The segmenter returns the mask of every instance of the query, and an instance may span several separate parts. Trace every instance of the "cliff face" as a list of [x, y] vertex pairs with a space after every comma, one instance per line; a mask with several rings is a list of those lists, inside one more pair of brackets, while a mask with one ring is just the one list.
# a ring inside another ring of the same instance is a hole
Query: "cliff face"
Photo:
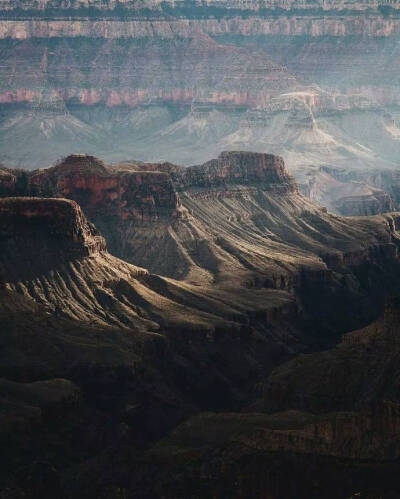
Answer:
[[[218, 2], [179, 4], [164, 2], [3, 2], [0, 6], [0, 80], [0, 160], [11, 166], [35, 168], [49, 165], [73, 151], [100, 155], [109, 161], [124, 161], [135, 158], [148, 162], [167, 160], [186, 165], [204, 163], [228, 149], [270, 152], [282, 156], [304, 191], [322, 189], [315, 195], [341, 215], [375, 214], [387, 209], [390, 203], [385, 194], [392, 196], [390, 185], [377, 196], [370, 192], [366, 197], [355, 193], [339, 202], [327, 186], [315, 181], [321, 167], [372, 174], [386, 170], [395, 171], [399, 152], [399, 112], [398, 65], [391, 63], [397, 52], [399, 32], [399, 10], [396, 3], [378, 5], [374, 2], [284, 2]], [[382, 187], [366, 182], [366, 189]], [[357, 190], [351, 181], [347, 187]]]
[[[51, 169], [31, 172], [2, 169], [2, 193], [19, 195], [0, 198], [0, 388], [1, 433], [9, 445], [0, 448], [5, 464], [0, 473], [0, 491], [18, 497], [117, 497], [121, 494], [145, 497], [202, 497], [222, 492], [236, 498], [257, 497], [338, 497], [360, 491], [385, 493], [396, 487], [397, 460], [400, 453], [397, 360], [398, 299], [387, 303], [383, 325], [368, 326], [366, 342], [358, 332], [331, 351], [298, 356], [288, 364], [281, 364], [307, 348], [329, 344], [356, 322], [357, 328], [378, 313], [385, 294], [397, 292], [400, 272], [397, 253], [400, 213], [351, 219], [335, 216], [313, 205], [299, 193], [279, 156], [234, 151], [199, 166], [186, 169], [169, 164], [126, 163], [110, 166], [91, 156], [73, 155]], [[74, 201], [62, 198], [66, 193], [83, 202], [83, 212], [100, 223], [107, 240], [139, 261], [148, 261], [166, 273], [180, 275], [180, 281], [153, 274], [108, 254], [105, 243]], [[50, 190], [55, 197], [19, 197], [24, 190], [45, 196]], [[284, 410], [273, 415], [265, 410]]]
[[[339, 218], [312, 204], [300, 194], [293, 179], [286, 171], [282, 159], [272, 155], [241, 152], [224, 152], [216, 159], [202, 165], [186, 168], [165, 164], [126, 163], [110, 166], [90, 156], [70, 156], [53, 168], [31, 172], [3, 170], [3, 195], [10, 195], [13, 185], [15, 195], [49, 196], [69, 197], [80, 203], [85, 213], [104, 235], [113, 254], [158, 274], [208, 288], [216, 284], [227, 292], [232, 289], [283, 290], [299, 300], [306, 316], [309, 312], [322, 328], [331, 330], [328, 336], [359, 325], [356, 309], [366, 322], [378, 314], [385, 294], [396, 288], [397, 258], [397, 228], [395, 215], [356, 219]], [[362, 281], [363, 269], [369, 267], [380, 268], [382, 273], [374, 275], [375, 283]], [[343, 313], [338, 317], [335, 311], [340, 305]], [[373, 293], [372, 301], [364, 297], [366, 293]], [[325, 304], [317, 309], [314, 301]], [[285, 315], [285, 308], [276, 313]]]
[[[197, 331], [200, 341], [218, 342], [218, 334], [231, 332], [235, 337], [249, 331], [263, 330], [265, 322], [272, 324], [282, 319], [294, 333], [296, 328], [292, 322], [298, 311], [293, 299], [288, 293], [265, 289], [252, 298], [252, 291], [244, 287], [239, 294], [229, 292], [221, 287], [198, 287], [153, 275], [146, 270], [129, 264], [110, 255], [107, 251], [105, 241], [88, 221], [75, 201], [58, 198], [7, 197], [0, 200], [0, 224], [1, 246], [0, 269], [2, 300], [0, 315], [11, 322], [19, 320], [18, 311], [29, 313], [36, 311], [46, 313], [56, 321], [77, 321], [82, 324], [104, 327], [130, 328], [137, 333], [158, 331], [178, 336]], [[79, 169], [77, 158], [72, 158], [69, 170], [75, 175]], [[85, 158], [87, 163], [100, 166], [99, 170], [104, 175], [103, 166], [92, 158]], [[160, 246], [148, 250], [158, 252], [163, 255], [166, 249]], [[137, 213], [133, 213], [127, 224], [134, 224]], [[268, 351], [271, 345], [268, 339], [265, 354], [269, 357]], [[295, 332], [292, 341], [296, 344], [299, 340]]]
[[[274, 63], [269, 55], [251, 51], [243, 47], [219, 43], [195, 27], [187, 37], [176, 33], [167, 42], [164, 36], [152, 38], [145, 33], [138, 34], [138, 38], [129, 36], [125, 39], [108, 40], [100, 34], [102, 25], [98, 25], [92, 34], [81, 32], [77, 41], [67, 31], [59, 38], [53, 38], [44, 33], [31, 37], [15, 46], [7, 34], [1, 43], [5, 51], [3, 72], [4, 76], [9, 73], [10, 67], [14, 67], [13, 83], [0, 94], [0, 103], [7, 104], [26, 102], [50, 108], [51, 103], [80, 104], [84, 106], [103, 105], [110, 107], [127, 106], [131, 108], [158, 101], [190, 105], [193, 100], [203, 99], [211, 103], [240, 106], [255, 105], [264, 101], [266, 96], [295, 87], [295, 78], [284, 68]], [[14, 60], [24, 61], [28, 59], [32, 72], [29, 76], [14, 64]], [[124, 23], [110, 28], [106, 23], [105, 32], [126, 28]], [[65, 22], [65, 27], [72, 26]]]
[[[0, 201], [1, 260], [0, 265], [0, 272], [4, 279], [11, 274], [27, 275], [37, 272], [38, 268], [47, 269], [52, 266], [59, 266], [66, 261], [89, 256], [105, 250], [105, 241], [85, 219], [78, 205], [73, 201], [61, 199], [44, 200], [31, 198], [5, 198]], [[37, 259], [39, 253], [41, 258]]]
[[33, 196], [45, 196], [50, 193], [74, 199], [85, 207], [85, 212], [90, 216], [116, 217], [121, 220], [129, 219], [138, 220], [156, 220], [159, 216], [172, 217], [178, 216], [179, 206], [178, 198], [168, 173], [157, 171], [140, 171], [129, 174], [113, 174], [104, 164], [92, 157], [83, 155], [74, 155], [65, 159], [52, 169], [39, 171], [30, 176], [29, 183], [27, 190]]
[[10, 38], [20, 40], [32, 38], [99, 37], [108, 39], [129, 38], [158, 37], [174, 38], [175, 36], [188, 37], [199, 31], [215, 36], [222, 35], [231, 35], [258, 36], [262, 35], [307, 36], [315, 37], [328, 36], [361, 36], [388, 37], [398, 34], [400, 30], [400, 21], [397, 17], [393, 18], [386, 18], [381, 15], [373, 15], [359, 18], [359, 13], [351, 15], [324, 16], [322, 11], [322, 15], [299, 17], [281, 15], [271, 19], [255, 16], [245, 19], [238, 17], [219, 20], [213, 19], [192, 19], [172, 20], [168, 19], [154, 20], [108, 20], [104, 19], [84, 20], [77, 19], [72, 23], [65, 20], [42, 20], [38, 19], [26, 21], [10, 20], [1, 20], [0, 25], [0, 38]]
[[[288, 175], [282, 158], [273, 155], [244, 152], [224, 152], [216, 159], [208, 162], [202, 165], [190, 167], [185, 170], [182, 176], [182, 188], [197, 189], [211, 189], [228, 188], [234, 184], [250, 186], [276, 192], [289, 193], [297, 191], [297, 187], [293, 179]], [[179, 179], [177, 183], [179, 186]]]
[[375, 187], [378, 183], [373, 181], [369, 181], [352, 180], [351, 175], [344, 181], [339, 178], [335, 178], [335, 172], [328, 171], [321, 169], [307, 185], [302, 185], [303, 192], [309, 196], [312, 200], [325, 206], [330, 210], [341, 214], [345, 216], [364, 215], [373, 215], [393, 211], [394, 207], [397, 203], [392, 195], [386, 191], [390, 191], [389, 186], [385, 186], [386, 192], [382, 187], [382, 183], [379, 187]]

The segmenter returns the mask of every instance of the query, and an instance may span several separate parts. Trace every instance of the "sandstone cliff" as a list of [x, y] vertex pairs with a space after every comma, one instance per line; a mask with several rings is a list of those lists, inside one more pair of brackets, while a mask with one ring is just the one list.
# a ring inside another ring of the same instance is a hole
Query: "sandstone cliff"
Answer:
[[296, 186], [294, 180], [288, 175], [282, 158], [273, 155], [252, 153], [237, 151], [229, 152], [222, 152], [218, 158], [201, 165], [187, 168], [182, 174], [182, 187], [180, 187], [180, 179], [176, 178], [176, 183], [182, 190], [189, 189], [197, 189], [201, 192], [202, 189], [224, 189], [229, 190], [231, 185], [245, 185], [251, 187], [259, 188], [276, 192], [280, 191], [284, 194], [296, 191]]

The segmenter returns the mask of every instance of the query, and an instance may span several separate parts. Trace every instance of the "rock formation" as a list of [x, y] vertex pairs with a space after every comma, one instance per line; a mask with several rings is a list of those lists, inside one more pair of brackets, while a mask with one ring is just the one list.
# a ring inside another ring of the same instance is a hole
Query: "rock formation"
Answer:
[[394, 499], [400, 497], [400, 402], [399, 396], [400, 271], [400, 187], [399, 64], [400, 8], [396, 2], [362, 0], [233, 0], [177, 2], [170, 0], [0, 0], [0, 499], [187, 499], [191, 498], [270, 499]]
[[[396, 339], [398, 308], [396, 300], [388, 301], [383, 329], [373, 324], [367, 327], [366, 342], [361, 331], [344, 336], [343, 344], [328, 352], [297, 355], [335, 342], [340, 334], [378, 317], [385, 295], [398, 292], [399, 272], [398, 250], [399, 213], [348, 219], [332, 215], [302, 196], [279, 156], [229, 151], [206, 164], [185, 168], [169, 164], [146, 164], [130, 162], [110, 166], [91, 156], [72, 155], [46, 171], [1, 170], [0, 229], [0, 418], [2, 425], [0, 492], [7, 497], [133, 497], [194, 497], [228, 493], [233, 497], [266, 497], [300, 497], [321, 493], [327, 497], [373, 490], [377, 482], [381, 493], [396, 488], [399, 416], [396, 386]], [[106, 241], [138, 263], [152, 263], [152, 272], [108, 254]], [[318, 479], [310, 482], [310, 465], [318, 471]], [[105, 239], [94, 229], [93, 220], [101, 227]], [[351, 381], [345, 391], [343, 385], [351, 372]]]
[[[391, 197], [396, 209], [398, 201], [393, 195], [392, 184], [375, 182], [377, 174], [394, 175], [399, 154], [399, 116], [398, 65], [392, 63], [396, 55], [400, 24], [397, 3], [379, 4], [375, 2], [288, 2], [183, 2], [133, 1], [9, 2], [4, 0], [0, 5], [0, 78], [3, 83], [0, 92], [0, 160], [11, 166], [33, 168], [48, 166], [73, 150], [101, 155], [108, 161], [124, 161], [133, 158], [155, 162], [167, 160], [187, 165], [207, 161], [228, 149], [272, 152], [283, 157], [305, 193], [311, 192], [339, 214], [364, 215], [381, 213], [387, 209]], [[345, 188], [350, 193], [339, 201], [331, 190], [329, 179], [318, 174], [324, 167], [349, 173]], [[365, 187], [360, 198], [359, 188], [351, 181], [362, 174]]]
[[357, 215], [371, 215], [393, 211], [393, 197], [384, 190], [380, 188], [372, 187], [365, 182], [348, 179], [346, 183], [334, 177], [335, 173], [332, 176], [330, 171], [326, 171], [323, 169], [314, 176], [305, 189], [307, 194], [312, 200], [321, 204], [333, 211], [338, 212], [346, 216]]
[[[160, 164], [127, 163], [110, 166], [91, 156], [75, 155], [68, 157], [52, 168], [30, 172], [3, 169], [0, 181], [0, 190], [5, 196], [16, 195], [67, 197], [79, 203], [90, 220], [104, 234], [113, 255], [167, 277], [181, 280], [191, 285], [206, 287], [212, 294], [215, 284], [229, 294], [234, 286], [242, 290], [281, 290], [295, 298], [303, 312], [331, 330], [330, 334], [336, 335], [360, 325], [354, 318], [360, 313], [365, 323], [374, 319], [380, 311], [386, 294], [396, 290], [397, 254], [397, 214], [367, 218], [349, 219], [337, 217], [314, 205], [299, 193], [296, 183], [286, 170], [281, 158], [271, 155], [241, 152], [224, 152], [216, 159], [201, 165], [185, 168], [166, 163]], [[369, 266], [382, 270], [373, 275], [374, 282], [363, 281], [362, 270]], [[340, 302], [343, 308], [340, 317], [335, 313]], [[315, 300], [321, 305], [317, 311]]]
[[69, 259], [90, 256], [105, 249], [105, 241], [101, 236], [97, 235], [94, 229], [85, 219], [79, 207], [74, 201], [59, 199], [44, 200], [33, 198], [17, 198], [0, 199], [1, 262], [0, 271], [2, 275], [10, 275], [17, 261], [18, 268], [17, 273], [20, 278], [32, 273], [37, 274], [39, 268], [46, 269], [59, 265]]

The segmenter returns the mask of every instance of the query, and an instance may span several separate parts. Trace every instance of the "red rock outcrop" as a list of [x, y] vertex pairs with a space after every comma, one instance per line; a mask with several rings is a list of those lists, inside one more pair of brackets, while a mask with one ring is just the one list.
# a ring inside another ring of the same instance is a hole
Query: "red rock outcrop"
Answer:
[[102, 214], [108, 217], [115, 216], [122, 220], [156, 220], [161, 216], [172, 217], [178, 216], [179, 206], [179, 200], [172, 183], [170, 176], [165, 172], [149, 170], [115, 173], [102, 162], [91, 156], [83, 155], [73, 155], [66, 158], [53, 168], [35, 172], [29, 178], [28, 192], [32, 195], [38, 196], [55, 195], [73, 199], [82, 205], [89, 216], [98, 216]]
[[[168, 163], [162, 164], [128, 163], [111, 167], [94, 157], [87, 155], [71, 155], [49, 169], [34, 171], [26, 176], [25, 195], [45, 197], [56, 196], [73, 199], [81, 205], [89, 216], [117, 216], [120, 220], [155, 221], [161, 217], [177, 218], [182, 210], [179, 192], [189, 189], [192, 195], [206, 197], [208, 192], [228, 195], [235, 192], [234, 185], [245, 187], [283, 193], [293, 193], [298, 191], [294, 180], [287, 172], [282, 158], [273, 155], [243, 152], [224, 152], [216, 159], [201, 165], [190, 167], [185, 169]], [[3, 169], [0, 176], [0, 191], [2, 195], [18, 195], [17, 181], [27, 174], [21, 172]]]

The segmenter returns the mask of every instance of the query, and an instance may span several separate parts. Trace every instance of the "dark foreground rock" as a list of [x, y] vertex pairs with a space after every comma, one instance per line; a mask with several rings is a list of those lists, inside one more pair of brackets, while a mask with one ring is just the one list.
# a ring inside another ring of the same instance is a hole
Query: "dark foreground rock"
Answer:
[[[21, 182], [16, 171], [15, 193], [36, 187], [56, 198], [7, 196], [0, 200], [0, 422], [0, 490], [3, 497], [47, 498], [260, 497], [284, 498], [347, 497], [361, 492], [395, 498], [400, 426], [397, 392], [396, 329], [399, 323], [396, 303], [387, 306], [383, 332], [374, 343], [365, 342], [362, 333], [352, 333], [340, 347], [324, 353], [297, 355], [330, 344], [353, 324], [359, 328], [380, 314], [385, 296], [398, 290], [398, 213], [364, 218], [344, 219], [325, 212], [301, 196], [279, 157], [239, 153], [223, 155], [209, 164], [183, 171], [172, 165], [122, 165], [112, 168], [91, 157], [73, 157], [50, 171], [36, 172]], [[62, 198], [67, 195], [82, 200], [84, 212], [101, 223], [105, 237], [124, 252], [124, 241], [141, 262], [149, 261], [165, 275], [159, 275], [108, 254], [106, 243], [75, 201]], [[373, 324], [365, 338], [375, 337]]]

